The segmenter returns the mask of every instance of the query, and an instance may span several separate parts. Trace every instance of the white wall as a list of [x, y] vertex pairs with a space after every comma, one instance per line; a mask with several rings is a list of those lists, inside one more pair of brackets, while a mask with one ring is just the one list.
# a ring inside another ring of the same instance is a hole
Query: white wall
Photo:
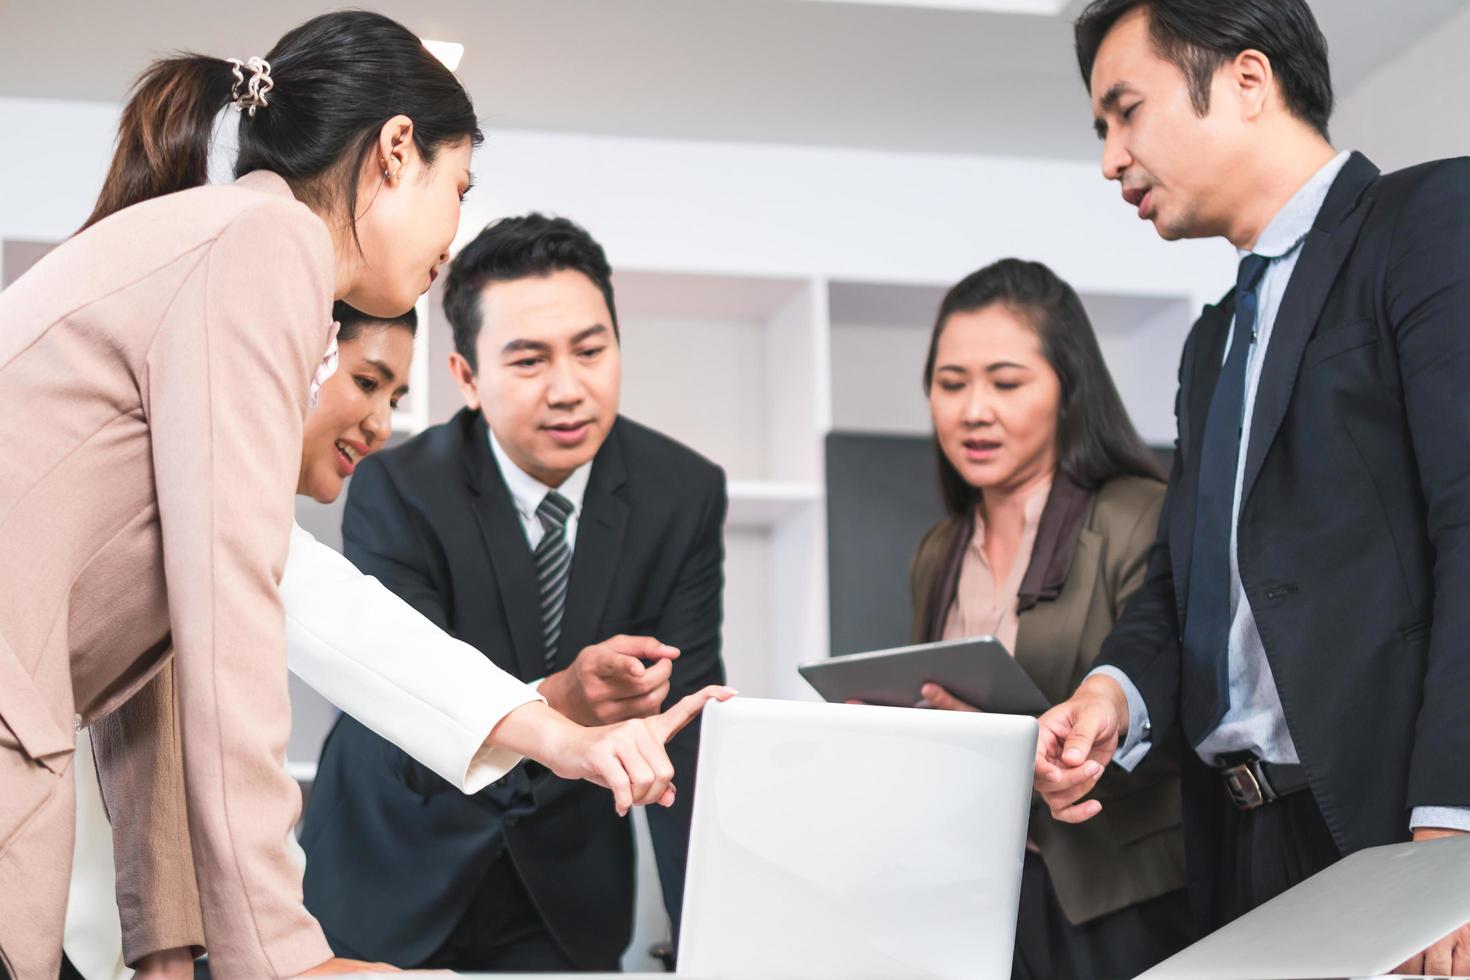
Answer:
[[[466, 236], [494, 216], [535, 207], [555, 210], [581, 220], [607, 245], [615, 265], [942, 283], [1006, 253], [1046, 260], [1083, 291], [1154, 291], [1188, 295], [1195, 306], [1218, 295], [1230, 274], [1230, 254], [1208, 243], [1165, 244], [1133, 216], [1090, 164], [570, 136], [492, 129], [475, 162], [480, 185], [467, 205], [463, 227]], [[1470, 10], [1470, 6], [1347, 93], [1341, 93], [1333, 128], [1337, 145], [1362, 149], [1386, 170], [1470, 151]], [[72, 231], [86, 216], [107, 167], [117, 108], [104, 104], [0, 98], [0, 119], [8, 149], [0, 158], [0, 238], [56, 239]]]
[[[493, 131], [475, 161], [479, 185], [466, 205], [461, 239], [494, 217], [538, 207], [579, 219], [605, 244], [616, 266], [925, 282], [948, 282], [992, 259], [1011, 254], [1043, 259], [1083, 291], [1182, 293], [1206, 301], [1230, 277], [1229, 253], [1206, 242], [1167, 246], [1135, 218], [1092, 165], [1024, 160], [692, 143]], [[7, 152], [0, 156], [0, 237], [53, 238], [67, 234], [84, 220], [105, 172], [115, 123], [115, 107], [86, 103], [0, 98], [0, 126], [7, 135]]]
[[596, 138], [519, 132], [492, 134], [475, 161], [480, 184], [466, 208], [462, 238], [493, 216], [535, 208], [554, 210], [580, 220], [606, 245], [615, 265], [945, 284], [995, 258], [1014, 254], [1046, 261], [1081, 290], [1192, 295], [1203, 301], [1217, 295], [1233, 264], [1228, 252], [1210, 243], [1165, 244], [1127, 208], [1093, 165], [1025, 160]]
[[1386, 172], [1429, 160], [1470, 154], [1470, 22], [1470, 5], [1404, 53], [1378, 69], [1340, 102], [1332, 124], [1334, 143], [1341, 148], [1361, 150]]
[[0, 154], [0, 238], [56, 241], [74, 231], [87, 217], [108, 168], [117, 118], [117, 108], [107, 105], [0, 98], [0, 124], [15, 137], [9, 144], [12, 152]]
[[[944, 285], [996, 258], [1013, 254], [1045, 261], [1083, 293], [1153, 295], [1179, 300], [1177, 323], [1151, 324], [1148, 343], [1107, 344], [1109, 359], [1140, 429], [1152, 440], [1169, 437], [1172, 402], [1153, 379], [1172, 379], [1190, 312], [1221, 294], [1233, 271], [1233, 255], [1217, 242], [1162, 243], [1148, 224], [1138, 221], [1092, 164], [960, 156], [626, 139], [493, 130], [474, 161], [479, 185], [466, 204], [459, 241], [463, 242], [496, 217], [535, 208], [567, 215], [583, 223], [604, 243], [616, 268], [718, 272]], [[116, 108], [98, 104], [0, 98], [0, 130], [8, 134], [8, 152], [0, 155], [0, 238], [52, 240], [66, 236], [85, 219], [109, 160]], [[911, 387], [912, 369], [897, 374], [904, 391]]]

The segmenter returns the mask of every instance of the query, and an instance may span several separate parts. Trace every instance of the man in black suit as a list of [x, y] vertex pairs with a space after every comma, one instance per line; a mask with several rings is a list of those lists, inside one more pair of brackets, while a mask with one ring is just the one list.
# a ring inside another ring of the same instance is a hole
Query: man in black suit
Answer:
[[[1146, 577], [1103, 649], [1098, 668], [1071, 699], [1044, 716], [1035, 783], [1059, 819], [1089, 820], [1102, 806], [1087, 796], [1110, 760], [1131, 768], [1160, 740], [1181, 735], [1194, 749], [1185, 785], [1186, 838], [1193, 896], [1206, 928], [1216, 928], [1358, 848], [1470, 831], [1470, 640], [1470, 286], [1470, 159], [1447, 160], [1384, 176], [1362, 155], [1335, 152], [1326, 139], [1332, 99], [1325, 41], [1303, 0], [1096, 0], [1075, 27], [1079, 62], [1091, 93], [1106, 177], [1120, 182], [1125, 200], [1165, 238], [1224, 237], [1241, 253], [1236, 287], [1196, 322], [1183, 351], [1177, 404], [1178, 440], [1166, 504]], [[1405, 965], [1405, 972], [1470, 974], [1469, 926]]]
[[[351, 485], [343, 526], [345, 554], [439, 625], [540, 689], [552, 706], [585, 725], [648, 716], [685, 694], [724, 680], [720, 649], [726, 497], [723, 471], [684, 446], [619, 415], [620, 348], [610, 269], [601, 247], [573, 222], [534, 214], [493, 224], [459, 254], [449, 272], [444, 305], [456, 342], [450, 365], [468, 406], [451, 420], [362, 463]], [[615, 813], [609, 792], [526, 764], [474, 796], [462, 794], [345, 715], [325, 743], [301, 838], [308, 855], [305, 899], [337, 950], [396, 964], [476, 971], [613, 970], [631, 937], [634, 890], [633, 829]], [[697, 722], [667, 745], [680, 790], [672, 807], [647, 811], [665, 902], [676, 923], [681, 902], [697, 742]]]

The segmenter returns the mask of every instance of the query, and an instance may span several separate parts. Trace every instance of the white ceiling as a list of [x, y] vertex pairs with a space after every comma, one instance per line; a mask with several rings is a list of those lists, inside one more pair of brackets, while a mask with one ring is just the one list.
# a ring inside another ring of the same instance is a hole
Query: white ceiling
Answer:
[[[460, 72], [488, 129], [513, 128], [649, 137], [1088, 159], [1097, 151], [1071, 48], [1070, 21], [1084, 0], [422, 0], [358, 0], [409, 25], [423, 37], [462, 42], [466, 49]], [[310, 15], [343, 5], [305, 0], [133, 0], [127, 4], [74, 0], [0, 0], [0, 95], [116, 101], [150, 56], [186, 48], [223, 56], [263, 55], [281, 33]], [[1339, 95], [1349, 92], [1384, 63], [1465, 6], [1466, 0], [1400, 0], [1391, 7], [1382, 0], [1315, 0], [1314, 7], [1330, 41]]]

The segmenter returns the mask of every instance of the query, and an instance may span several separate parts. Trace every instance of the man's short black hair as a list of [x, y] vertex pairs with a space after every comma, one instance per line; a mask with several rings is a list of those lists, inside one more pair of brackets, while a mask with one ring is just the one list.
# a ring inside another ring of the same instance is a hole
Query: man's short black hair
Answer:
[[1305, 0], [1093, 0], [1080, 15], [1074, 29], [1076, 53], [1085, 85], [1091, 90], [1092, 69], [1100, 46], [1117, 21], [1136, 7], [1146, 9], [1152, 40], [1160, 54], [1178, 67], [1189, 83], [1193, 107], [1201, 117], [1209, 111], [1211, 83], [1218, 68], [1250, 48], [1265, 53], [1281, 86], [1288, 109], [1326, 138], [1334, 101], [1326, 40]]
[[611, 279], [612, 271], [602, 247], [580, 226], [567, 219], [536, 213], [502, 219], [486, 227], [452, 262], [446, 281], [443, 307], [451, 325], [456, 351], [477, 371], [475, 347], [482, 326], [481, 295], [487, 284], [549, 275], [570, 269], [585, 274], [597, 287], [606, 301], [615, 336], [620, 336]]

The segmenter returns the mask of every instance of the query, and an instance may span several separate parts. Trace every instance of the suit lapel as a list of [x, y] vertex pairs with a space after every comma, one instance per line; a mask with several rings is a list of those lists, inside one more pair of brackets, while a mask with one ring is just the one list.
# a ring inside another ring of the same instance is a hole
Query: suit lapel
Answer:
[[1185, 401], [1179, 423], [1179, 451], [1182, 468], [1179, 486], [1170, 491], [1176, 498], [1169, 511], [1169, 538], [1176, 596], [1179, 606], [1179, 616], [1183, 616], [1183, 597], [1187, 595], [1188, 571], [1192, 549], [1199, 465], [1197, 448], [1200, 444], [1213, 393], [1221, 372], [1226, 342], [1234, 315], [1234, 290], [1218, 304], [1205, 307], [1193, 330], [1195, 348], [1182, 380]]
[[617, 569], [630, 509], [622, 494], [626, 475], [619, 428], [616, 423], [594, 460], [577, 529], [558, 656], [558, 667], [568, 665], [582, 648], [608, 638], [596, 635]]
[[1056, 704], [1071, 694], [1073, 677], [1079, 673], [1079, 661], [1083, 654], [1081, 640], [1086, 614], [1096, 587], [1102, 543], [1099, 533], [1084, 527], [1077, 533], [1077, 545], [1064, 586], [1054, 601], [1040, 602], [1019, 616], [1015, 658], [1046, 696]]
[[919, 642], [937, 642], [942, 639], [946, 617], [955, 600], [965, 552], [968, 548], [974, 534], [974, 523], [973, 512], [962, 518], [951, 518], [952, 525], [947, 543], [933, 567], [933, 585], [929, 590], [925, 608], [924, 627], [926, 631]]
[[475, 494], [474, 514], [493, 566], [500, 600], [507, 619], [519, 675], [523, 681], [538, 678], [546, 674], [543, 650], [544, 640], [540, 617], [540, 597], [531, 551], [514, 502], [490, 450], [486, 425], [482, 416], [478, 412], [465, 450], [466, 478]]
[[1314, 331], [1323, 306], [1343, 263], [1354, 246], [1367, 209], [1357, 206], [1362, 194], [1379, 173], [1365, 157], [1355, 153], [1338, 175], [1306, 240], [1277, 314], [1258, 383], [1241, 494], [1242, 510], [1285, 415], [1307, 342]]
[[1187, 416], [1181, 420], [1179, 435], [1181, 442], [1180, 450], [1189, 461], [1191, 472], [1198, 473], [1196, 448], [1202, 438], [1211, 400], [1221, 373], [1226, 343], [1234, 316], [1234, 289], [1219, 304], [1206, 307], [1201, 314], [1196, 330], [1198, 345], [1194, 358], [1193, 375], [1187, 407]]

